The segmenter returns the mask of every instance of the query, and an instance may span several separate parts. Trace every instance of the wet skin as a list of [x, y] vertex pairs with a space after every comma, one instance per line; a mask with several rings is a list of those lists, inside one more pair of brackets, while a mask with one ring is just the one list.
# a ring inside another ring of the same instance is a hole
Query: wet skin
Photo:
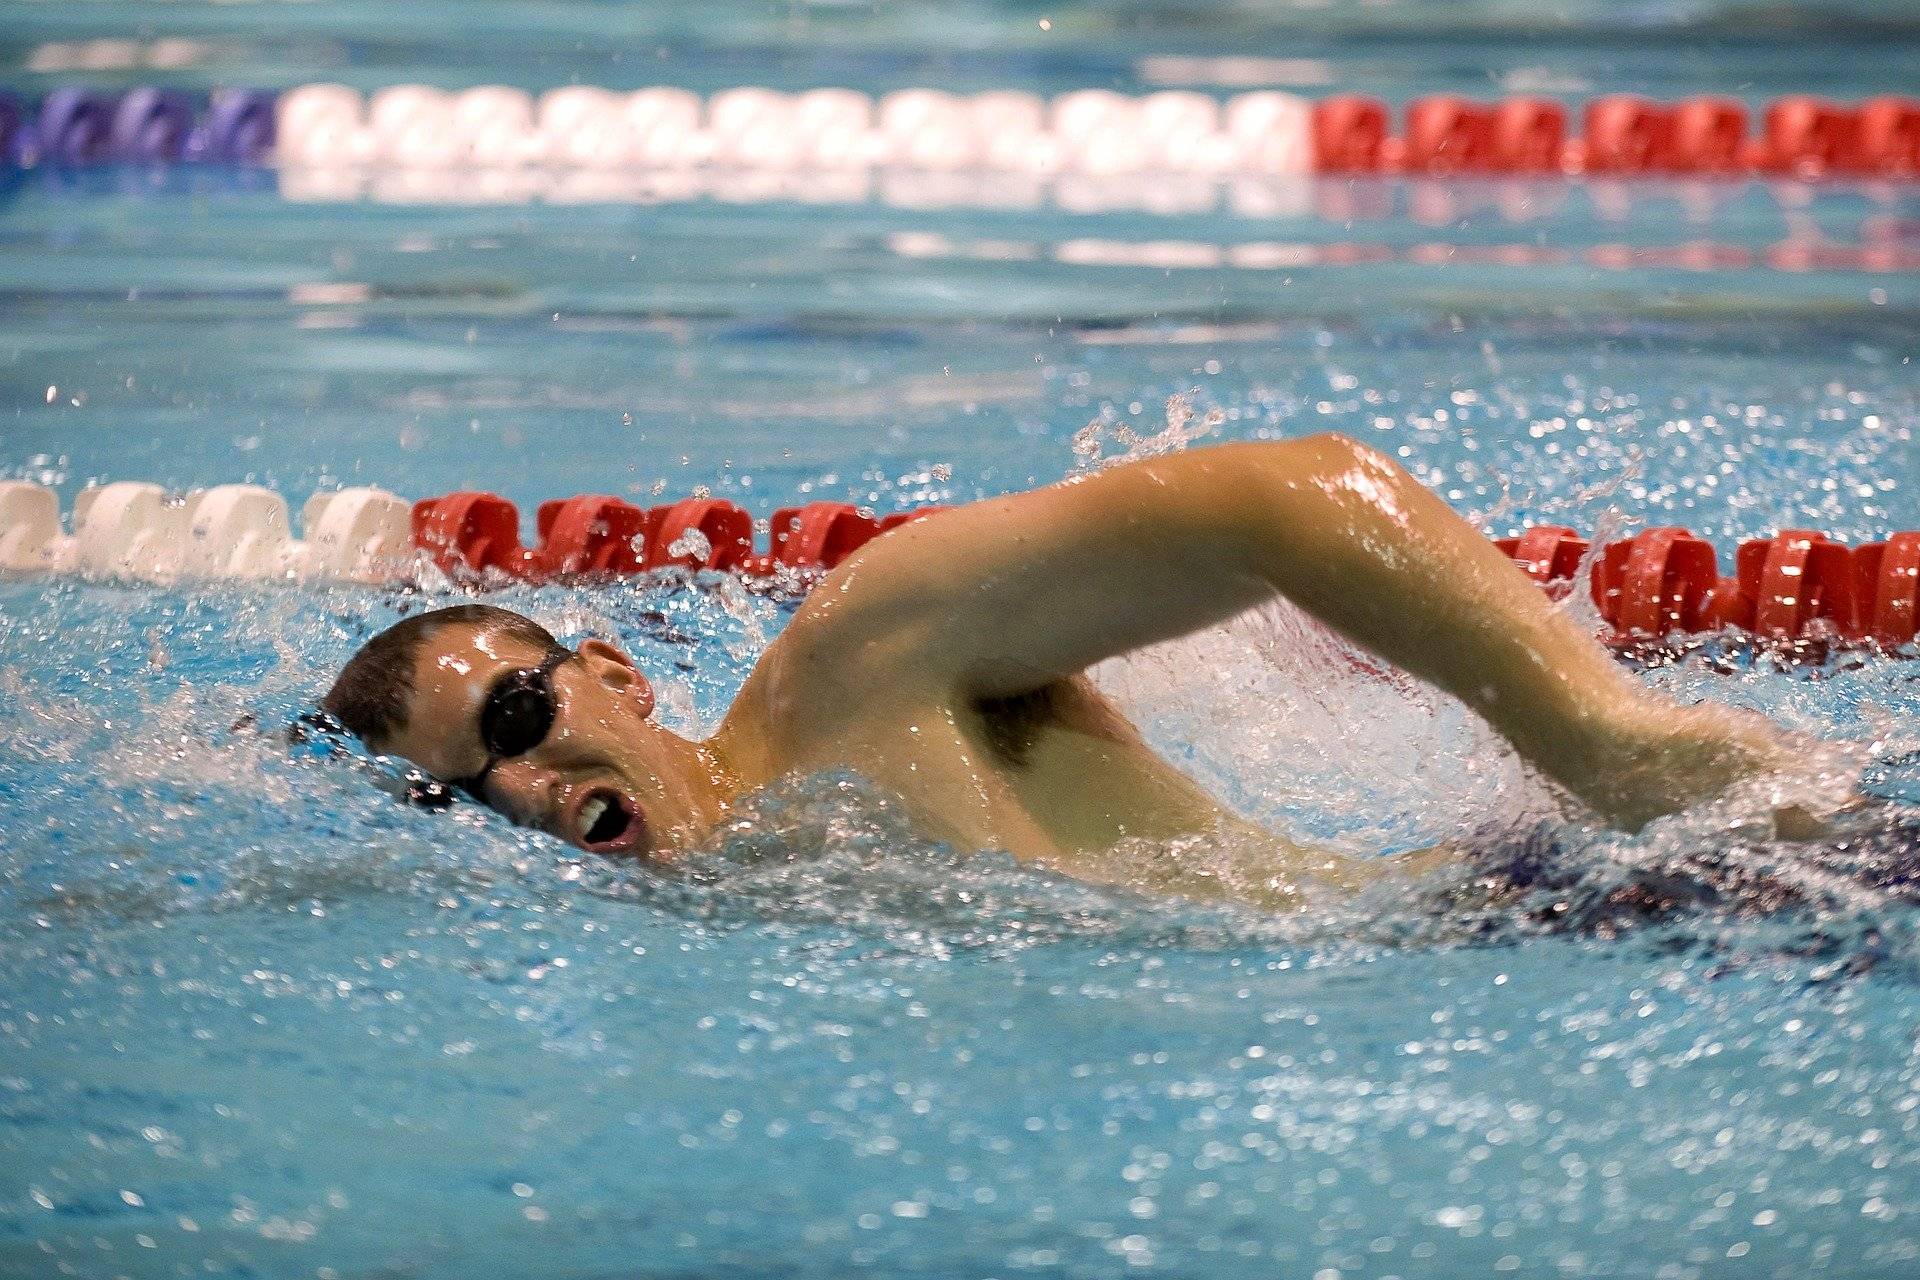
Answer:
[[[1281, 904], [1315, 881], [1350, 886], [1380, 873], [1380, 863], [1296, 846], [1237, 819], [1153, 750], [1080, 673], [1097, 661], [1216, 624], [1280, 594], [1384, 658], [1464, 700], [1536, 767], [1615, 825], [1632, 828], [1776, 764], [1780, 753], [1767, 722], [1710, 707], [1679, 707], [1631, 679], [1486, 540], [1387, 458], [1339, 436], [1218, 447], [1137, 463], [914, 522], [870, 543], [824, 581], [756, 666], [713, 738], [694, 743], [654, 724], [652, 690], [625, 653], [593, 640], [553, 672], [559, 715], [541, 746], [493, 768], [484, 798], [506, 814], [592, 851], [670, 858], [724, 822], [738, 797], [785, 775], [850, 767], [901, 796], [926, 834], [970, 848], [998, 848], [1075, 875], [1205, 896], [1228, 894]], [[487, 761], [477, 724], [485, 694], [504, 673], [540, 662], [538, 650], [500, 634], [448, 626], [421, 648], [403, 728], [379, 747], [446, 779], [471, 775]], [[1224, 878], [1151, 853], [1193, 837], [1222, 838], [1251, 870]]]

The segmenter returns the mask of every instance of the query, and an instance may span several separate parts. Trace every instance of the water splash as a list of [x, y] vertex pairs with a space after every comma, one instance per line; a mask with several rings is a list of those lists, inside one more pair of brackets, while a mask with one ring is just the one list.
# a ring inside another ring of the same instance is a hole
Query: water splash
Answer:
[[1224, 410], [1214, 405], [1201, 414], [1193, 407], [1197, 391], [1169, 394], [1164, 406], [1165, 428], [1150, 434], [1137, 433], [1131, 426], [1101, 417], [1093, 419], [1072, 438], [1076, 472], [1100, 470], [1130, 462], [1178, 452], [1216, 433], [1227, 419]]

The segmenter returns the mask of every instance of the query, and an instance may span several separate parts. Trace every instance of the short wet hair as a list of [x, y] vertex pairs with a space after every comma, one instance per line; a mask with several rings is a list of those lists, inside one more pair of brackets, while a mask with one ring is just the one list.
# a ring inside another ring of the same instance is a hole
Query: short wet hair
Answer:
[[413, 691], [413, 668], [422, 645], [448, 626], [465, 626], [514, 638], [547, 652], [557, 647], [557, 640], [546, 628], [516, 612], [488, 605], [470, 604], [443, 608], [406, 618], [375, 635], [349, 660], [321, 702], [321, 708], [369, 746], [375, 746], [389, 739], [404, 723], [407, 702]]

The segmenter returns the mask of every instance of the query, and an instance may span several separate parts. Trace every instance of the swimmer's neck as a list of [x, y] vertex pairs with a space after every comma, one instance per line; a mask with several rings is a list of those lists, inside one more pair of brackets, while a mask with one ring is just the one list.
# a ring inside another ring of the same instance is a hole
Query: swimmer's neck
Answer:
[[650, 763], [655, 767], [664, 762], [670, 766], [665, 775], [675, 780], [665, 792], [668, 812], [657, 815], [667, 847], [659, 852], [699, 845], [730, 819], [738, 799], [757, 785], [745, 779], [736, 762], [737, 748], [725, 727], [704, 741], [669, 735], [654, 750], [666, 754], [663, 762], [657, 754]]

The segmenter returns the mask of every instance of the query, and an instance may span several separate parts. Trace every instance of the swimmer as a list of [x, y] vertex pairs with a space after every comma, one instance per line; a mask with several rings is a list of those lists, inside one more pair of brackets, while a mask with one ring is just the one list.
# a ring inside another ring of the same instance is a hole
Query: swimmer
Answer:
[[[1358, 887], [1395, 862], [1415, 871], [1447, 853], [1365, 860], [1289, 843], [1233, 814], [1157, 753], [1083, 674], [1094, 663], [1208, 627], [1281, 596], [1368, 651], [1466, 702], [1529, 762], [1609, 824], [1629, 831], [1785, 764], [1785, 751], [1766, 719], [1712, 705], [1681, 706], [1636, 681], [1477, 531], [1384, 455], [1337, 434], [1287, 442], [1227, 444], [1122, 465], [1025, 493], [955, 508], [877, 537], [825, 578], [758, 662], [712, 738], [691, 741], [655, 723], [653, 687], [623, 650], [594, 638], [569, 651], [530, 619], [489, 606], [462, 605], [405, 619], [369, 641], [345, 667], [321, 705], [376, 752], [399, 757], [508, 816], [592, 852], [669, 861], [725, 824], [742, 797], [784, 776], [850, 768], [900, 796], [925, 834], [970, 849], [996, 848], [1072, 876], [1202, 897], [1237, 896], [1282, 905], [1312, 886]], [[1258, 851], [1251, 879], [1142, 853], [1200, 840]]]

